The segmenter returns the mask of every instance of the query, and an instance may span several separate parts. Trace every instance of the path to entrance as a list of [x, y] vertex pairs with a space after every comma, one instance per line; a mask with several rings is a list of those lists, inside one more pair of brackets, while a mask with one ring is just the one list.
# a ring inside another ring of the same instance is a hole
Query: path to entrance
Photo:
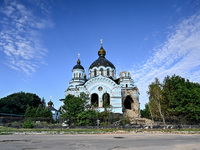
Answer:
[[0, 135], [0, 149], [3, 150], [60, 150], [177, 150], [200, 150], [200, 135], [193, 135], [183, 134], [179, 135], [175, 134], [138, 134], [87, 134], [83, 134], [71, 135], [67, 134], [63, 135]]

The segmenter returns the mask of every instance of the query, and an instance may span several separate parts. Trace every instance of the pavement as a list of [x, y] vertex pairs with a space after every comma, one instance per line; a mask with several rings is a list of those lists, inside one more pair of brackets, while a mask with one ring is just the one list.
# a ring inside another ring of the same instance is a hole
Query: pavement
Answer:
[[59, 150], [200, 150], [200, 134], [160, 134], [136, 133], [134, 134], [54, 134], [45, 134], [37, 135], [31, 134], [27, 135], [23, 134], [17, 135], [16, 134], [12, 135], [0, 135], [0, 150]]

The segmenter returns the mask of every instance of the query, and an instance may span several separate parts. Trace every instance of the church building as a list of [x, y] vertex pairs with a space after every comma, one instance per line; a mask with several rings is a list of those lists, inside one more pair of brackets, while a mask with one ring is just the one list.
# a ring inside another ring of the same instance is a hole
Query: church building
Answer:
[[116, 77], [116, 69], [114, 65], [110, 61], [106, 59], [106, 52], [102, 44], [102, 39], [101, 42], [101, 47], [98, 52], [98, 59], [91, 64], [89, 68], [89, 75], [87, 78], [86, 76], [84, 68], [81, 64], [80, 58], [78, 58], [77, 64], [73, 67], [72, 74], [72, 78], [69, 84], [69, 88], [65, 91], [65, 95], [71, 94], [77, 96], [79, 96], [82, 91], [90, 96], [88, 101], [94, 108], [100, 110], [98, 111], [103, 111], [105, 106], [112, 106], [112, 112], [117, 113], [124, 113], [131, 117], [140, 117], [140, 113], [139, 92], [138, 88], [134, 85], [134, 81], [131, 77], [130, 73], [125, 71], [121, 72], [119, 78]]

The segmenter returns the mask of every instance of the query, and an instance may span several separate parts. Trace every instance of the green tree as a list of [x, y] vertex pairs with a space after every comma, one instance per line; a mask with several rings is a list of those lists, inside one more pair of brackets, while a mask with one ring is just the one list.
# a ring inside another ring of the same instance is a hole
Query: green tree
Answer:
[[98, 114], [95, 110], [90, 109], [85, 111], [84, 111], [78, 114], [77, 119], [77, 124], [80, 125], [86, 125], [95, 126], [97, 124]]
[[73, 124], [75, 125], [76, 124], [78, 115], [83, 112], [87, 109], [89, 108], [89, 106], [87, 102], [88, 97], [87, 96], [85, 93], [81, 93], [79, 97], [75, 97], [74, 95], [67, 95], [64, 101], [64, 105], [62, 107], [64, 111], [63, 111], [61, 116], [64, 118], [65, 118], [69, 121], [68, 122], [70, 125]]
[[145, 108], [141, 110], [141, 117], [147, 118], [151, 118], [151, 116], [148, 103], [146, 105], [145, 103]]
[[[151, 108], [149, 109], [153, 110], [152, 109], [151, 105], [153, 102], [155, 107], [156, 104], [157, 108], [157, 109], [159, 113], [159, 114], [163, 121], [164, 126], [165, 124], [165, 119], [164, 115], [162, 111], [162, 105], [163, 101], [162, 90], [162, 85], [158, 79], [159, 78], [155, 78], [155, 81], [150, 84], [149, 87], [149, 91], [147, 93], [149, 96], [150, 105], [149, 105]], [[154, 109], [154, 112], [156, 112], [156, 109]]]
[[40, 106], [33, 108], [35, 107], [31, 108], [32, 107], [28, 106], [25, 113], [25, 118], [28, 118], [36, 120], [36, 119], [39, 120], [44, 120], [49, 122], [53, 121], [52, 114], [50, 110], [45, 106], [41, 105], [38, 105]]
[[199, 121], [200, 119], [200, 87], [199, 83], [194, 83], [179, 76], [174, 75], [171, 77], [167, 76], [164, 80], [163, 93], [164, 106], [163, 106], [166, 110], [166, 114], [170, 117], [186, 118], [190, 123], [194, 123]]
[[0, 99], [0, 112], [2, 113], [17, 114], [24, 115], [28, 105], [31, 107], [38, 107], [42, 102], [40, 97], [35, 94], [22, 92], [18, 92], [20, 93], [16, 93], [9, 95], [6, 97]]
[[167, 118], [168, 120], [173, 119], [179, 120], [179, 123], [189, 123], [191, 124], [200, 122], [200, 84], [191, 82], [188, 80], [176, 75], [172, 75], [174, 76], [168, 76], [164, 78], [164, 80], [162, 84], [159, 82], [157, 78], [156, 78], [154, 82], [149, 85], [149, 92], [148, 90], [149, 98], [149, 109], [152, 113], [152, 117], [156, 117], [155, 118], [160, 116], [165, 119]]

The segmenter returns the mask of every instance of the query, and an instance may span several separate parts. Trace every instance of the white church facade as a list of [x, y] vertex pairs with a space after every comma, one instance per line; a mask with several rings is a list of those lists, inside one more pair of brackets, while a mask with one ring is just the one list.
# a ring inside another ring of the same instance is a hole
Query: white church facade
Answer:
[[[89, 75], [87, 79], [84, 68], [81, 64], [80, 58], [78, 58], [77, 64], [73, 67], [72, 74], [72, 78], [69, 84], [69, 88], [65, 91], [65, 95], [71, 94], [77, 96], [79, 96], [81, 92], [88, 94], [90, 99], [87, 101], [97, 109], [101, 111], [104, 111], [104, 106], [108, 104], [112, 107], [112, 111], [115, 113], [125, 113], [129, 116], [134, 117], [140, 117], [139, 89], [134, 85], [134, 82], [130, 74], [125, 71], [121, 72], [119, 78], [116, 77], [116, 69], [114, 65], [105, 57], [106, 53], [102, 45], [102, 40], [101, 43], [101, 47], [98, 52], [98, 59], [91, 64], [89, 68]], [[107, 100], [105, 103], [105, 94]]]

